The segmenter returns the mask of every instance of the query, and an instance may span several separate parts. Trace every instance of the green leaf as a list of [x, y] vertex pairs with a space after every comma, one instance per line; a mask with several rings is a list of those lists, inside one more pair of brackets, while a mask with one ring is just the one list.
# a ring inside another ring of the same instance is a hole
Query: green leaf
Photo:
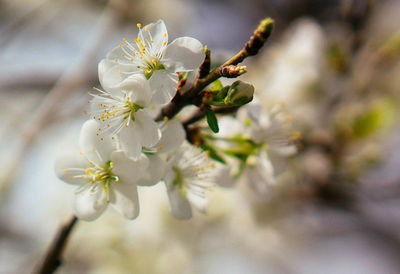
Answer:
[[202, 144], [200, 147], [205, 151], [207, 151], [209, 156], [213, 159], [221, 163], [226, 164], [226, 162], [222, 156], [220, 156], [216, 149], [212, 146], [207, 144]]
[[214, 133], [218, 133], [219, 131], [218, 122], [215, 114], [213, 110], [212, 109], [207, 107], [205, 110], [205, 111], [207, 122], [210, 128]]
[[215, 80], [213, 83], [213, 85], [210, 90], [211, 91], [218, 91], [222, 89], [223, 87], [223, 86], [220, 80]]

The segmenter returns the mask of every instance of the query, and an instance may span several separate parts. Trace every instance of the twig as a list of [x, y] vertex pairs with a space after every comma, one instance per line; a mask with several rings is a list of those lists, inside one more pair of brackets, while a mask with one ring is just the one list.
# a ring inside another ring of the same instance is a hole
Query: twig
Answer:
[[[173, 118], [184, 106], [193, 104], [195, 99], [206, 86], [223, 76], [226, 71], [226, 67], [234, 66], [240, 63], [249, 56], [256, 55], [267, 40], [271, 33], [274, 25], [274, 20], [268, 18], [261, 21], [259, 25], [241, 51], [240, 51], [234, 56], [219, 67], [210, 72], [207, 76], [201, 77], [204, 73], [199, 73], [198, 77], [191, 88], [182, 93], [178, 92], [172, 101], [162, 109], [156, 119], [158, 122], [164, 118], [162, 117]], [[206, 49], [206, 56], [205, 60], [201, 66], [205, 63], [209, 62], [209, 56]]]
[[39, 264], [37, 268], [33, 273], [42, 274], [46, 274], [53, 273], [62, 263], [61, 257], [66, 244], [70, 234], [78, 220], [76, 216], [72, 216], [70, 219], [61, 226], [47, 251], [43, 261]]

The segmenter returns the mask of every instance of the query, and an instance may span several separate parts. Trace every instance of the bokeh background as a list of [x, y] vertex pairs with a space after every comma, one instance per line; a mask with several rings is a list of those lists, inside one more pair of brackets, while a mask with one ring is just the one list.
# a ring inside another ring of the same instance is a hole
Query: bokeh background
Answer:
[[62, 183], [54, 174], [53, 167], [58, 148], [76, 142], [82, 122], [88, 117], [83, 112], [87, 105], [87, 90], [98, 85], [97, 64], [109, 49], [120, 43], [122, 37], [136, 37], [136, 23], [146, 24], [161, 18], [166, 22], [171, 39], [186, 35], [197, 38], [211, 49], [213, 62], [220, 62], [242, 48], [259, 21], [268, 15], [276, 20], [276, 27], [270, 40], [260, 54], [247, 60], [248, 72], [243, 78], [254, 84], [261, 102], [267, 106], [283, 103], [293, 118], [294, 125], [303, 135], [297, 156], [290, 159], [288, 170], [279, 177], [279, 184], [268, 197], [260, 197], [251, 192], [244, 181], [231, 189], [215, 188], [210, 197], [207, 215], [197, 214], [189, 221], [175, 221], [168, 211], [168, 201], [163, 185], [140, 189], [141, 214], [137, 220], [127, 221], [111, 210], [94, 223], [80, 222], [73, 233], [66, 250], [63, 264], [57, 273], [238, 273], [376, 273], [389, 274], [400, 273], [400, 126], [399, 122], [400, 80], [400, 0], [248, 0], [222, 1], [202, 0], [112, 0], [108, 1], [48, 0], [0, 0], [0, 273], [29, 273], [42, 257], [57, 228], [72, 212], [73, 188]]

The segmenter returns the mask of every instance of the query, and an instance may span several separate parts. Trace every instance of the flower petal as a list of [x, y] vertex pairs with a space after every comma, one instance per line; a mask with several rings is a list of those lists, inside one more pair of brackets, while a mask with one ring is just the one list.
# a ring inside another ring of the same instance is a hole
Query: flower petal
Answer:
[[120, 132], [119, 135], [119, 140], [122, 147], [125, 151], [127, 155], [133, 159], [138, 159], [141, 155], [142, 146], [140, 133], [136, 131], [136, 128], [133, 121], [131, 121], [128, 127], [123, 127]]
[[125, 152], [121, 151], [116, 151], [111, 154], [111, 160], [114, 164], [113, 173], [120, 178], [119, 182], [123, 184], [134, 184], [140, 179], [144, 176], [145, 172], [143, 172], [149, 165], [149, 159], [145, 155], [141, 153], [137, 160], [134, 160], [126, 156]]
[[274, 174], [274, 170], [270, 160], [268, 159], [266, 155], [262, 154], [257, 158], [257, 162], [256, 166], [249, 166], [246, 170], [246, 174], [247, 180], [250, 186], [255, 192], [255, 193], [260, 195], [264, 197], [271, 189], [276, 183]]
[[165, 104], [170, 102], [175, 95], [177, 90], [178, 76], [176, 73], [170, 73], [165, 70], [157, 70], [153, 72], [153, 73], [150, 79], [150, 86], [153, 93], [153, 97], [152, 101], [157, 104]]
[[139, 132], [141, 137], [141, 145], [147, 147], [151, 147], [153, 146], [160, 140], [161, 136], [161, 132], [158, 127], [157, 123], [149, 116], [145, 110], [140, 110], [135, 113], [135, 119], [133, 127], [135, 128], [135, 131]]
[[157, 184], [161, 179], [164, 174], [165, 170], [166, 164], [161, 158], [155, 155], [148, 155], [149, 162], [149, 166], [145, 172], [143, 172], [144, 168], [140, 171], [144, 174], [144, 177], [137, 182], [138, 185], [145, 186], [151, 186]]
[[113, 185], [113, 191], [115, 199], [112, 203], [113, 207], [125, 217], [129, 219], [133, 219], [137, 217], [139, 213], [139, 203], [138, 199], [137, 186], [134, 184], [124, 184], [122, 181]]
[[228, 187], [226, 188], [232, 187], [236, 184], [237, 180], [233, 178], [232, 173], [232, 167], [230, 162], [229, 165], [218, 164], [218, 168], [214, 179], [215, 183], [222, 187]]
[[[99, 81], [102, 87], [106, 90], [111, 92], [119, 89], [119, 86], [123, 80], [124, 80], [130, 75], [136, 71], [140, 72], [138, 70], [135, 66], [124, 64], [119, 64], [113, 61], [106, 59], [102, 59], [98, 66]], [[123, 72], [133, 72], [130, 74]]]
[[189, 37], [181, 37], [176, 39], [168, 45], [166, 49], [163, 57], [162, 62], [168, 71], [178, 72], [187, 71], [191, 71], [197, 69], [203, 61], [205, 56], [202, 44], [196, 39]]
[[149, 83], [145, 77], [144, 75], [138, 74], [130, 77], [123, 81], [120, 86], [123, 90], [130, 92], [130, 99], [135, 103], [143, 107], [147, 107], [150, 103], [152, 95], [152, 94]]
[[101, 134], [100, 125], [96, 121], [92, 120], [87, 120], [83, 125], [80, 134], [79, 141], [79, 145], [81, 150], [90, 162], [91, 161], [99, 166], [103, 166], [109, 159], [111, 152], [115, 150], [111, 135], [109, 136]]
[[103, 213], [107, 206], [106, 198], [103, 191], [101, 186], [97, 185], [94, 185], [85, 190], [80, 192], [75, 195], [75, 213], [78, 218], [88, 221], [91, 221], [96, 219]]
[[153, 41], [153, 43], [151, 43], [151, 49], [153, 53], [158, 53], [162, 51], [165, 46], [168, 42], [168, 34], [167, 29], [163, 20], [159, 19], [157, 22], [151, 23], [147, 25], [143, 28], [142, 29], [143, 40]]
[[85, 170], [89, 164], [86, 158], [81, 154], [77, 152], [65, 152], [58, 156], [56, 160], [55, 167], [55, 171], [58, 177], [65, 182], [71, 184], [84, 184], [88, 179], [82, 178], [77, 178], [74, 176], [85, 174]]
[[178, 187], [172, 185], [171, 184], [169, 188], [167, 185], [167, 192], [169, 200], [170, 209], [171, 213], [175, 218], [180, 219], [190, 219], [192, 216], [192, 211], [191, 206], [189, 202], [180, 192]]
[[181, 123], [179, 121], [175, 120], [169, 120], [171, 121], [167, 121], [165, 125], [162, 129], [162, 135], [160, 141], [154, 146], [159, 149], [159, 153], [167, 153], [177, 149], [182, 145], [186, 137], [186, 134]]

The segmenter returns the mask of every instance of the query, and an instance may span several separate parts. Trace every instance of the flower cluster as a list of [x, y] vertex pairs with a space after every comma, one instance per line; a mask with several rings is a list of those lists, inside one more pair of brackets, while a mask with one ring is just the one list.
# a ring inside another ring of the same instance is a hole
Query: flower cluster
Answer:
[[129, 42], [125, 37], [123, 43], [111, 50], [99, 64], [99, 79], [103, 89], [94, 88], [94, 92], [88, 93], [93, 97], [90, 103], [90, 120], [86, 121], [81, 130], [79, 141], [80, 151], [63, 153], [56, 162], [56, 174], [66, 182], [78, 186], [75, 197], [75, 213], [79, 218], [89, 221], [98, 218], [109, 204], [128, 219], [135, 219], [139, 215], [138, 186], [152, 186], [161, 181], [166, 183], [172, 214], [178, 218], [191, 218], [191, 204], [204, 211], [205, 203], [205, 192], [212, 184], [210, 174], [212, 165], [204, 153], [191, 145], [185, 143], [185, 132], [181, 124], [176, 120], [155, 122], [150, 111], [157, 106], [163, 105], [171, 101], [177, 91], [178, 73], [196, 70], [204, 59], [203, 45], [197, 40], [189, 37], [177, 38], [168, 45], [168, 35], [164, 22], [160, 20], [143, 27], [138, 23], [138, 34], [134, 42]]
[[[110, 204], [126, 218], [133, 219], [139, 215], [138, 188], [152, 186], [160, 182], [165, 183], [172, 216], [181, 219], [192, 218], [192, 206], [203, 212], [206, 207], [206, 193], [214, 184], [215, 179], [220, 185], [232, 185], [231, 182], [245, 174], [250, 184], [257, 193], [264, 195], [274, 183], [279, 170], [276, 159], [284, 158], [296, 152], [286, 125], [287, 118], [281, 110], [264, 113], [260, 105], [249, 105], [245, 108], [239, 108], [253, 100], [254, 88], [251, 84], [240, 81], [236, 81], [226, 86], [214, 76], [210, 77], [213, 86], [197, 94], [200, 98], [188, 98], [186, 105], [195, 102], [206, 118], [210, 129], [216, 134], [219, 130], [218, 121], [214, 110], [238, 110], [237, 119], [227, 116], [236, 124], [231, 126], [228, 119], [220, 119], [222, 132], [216, 135], [201, 127], [191, 131], [177, 120], [165, 119], [154, 119], [154, 110], [170, 103], [183, 83], [190, 82], [189, 72], [199, 69], [198, 78], [191, 85], [195, 84], [205, 74], [220, 73], [219, 77], [235, 78], [246, 72], [246, 66], [228, 65], [212, 72], [204, 68], [210, 60], [209, 52], [198, 40], [188, 37], [177, 38], [168, 45], [168, 35], [164, 22], [160, 20], [143, 27], [138, 23], [138, 37], [133, 41], [124, 38], [123, 43], [112, 49], [99, 64], [98, 71], [102, 89], [96, 88], [90, 93], [90, 118], [82, 127], [79, 140], [79, 151], [63, 154], [56, 163], [56, 174], [67, 183], [78, 185], [75, 201], [75, 212], [78, 218], [90, 221], [100, 216]], [[253, 39], [259, 39], [264, 31], [269, 33], [270, 28], [257, 28]], [[247, 55], [255, 53], [250, 44], [246, 44]], [[213, 169], [217, 161], [224, 163], [223, 169]], [[186, 136], [186, 132], [197, 132], [197, 142], [192, 134]], [[270, 20], [263, 20], [261, 26], [272, 24]], [[224, 129], [229, 128], [231, 133], [227, 134]]]

